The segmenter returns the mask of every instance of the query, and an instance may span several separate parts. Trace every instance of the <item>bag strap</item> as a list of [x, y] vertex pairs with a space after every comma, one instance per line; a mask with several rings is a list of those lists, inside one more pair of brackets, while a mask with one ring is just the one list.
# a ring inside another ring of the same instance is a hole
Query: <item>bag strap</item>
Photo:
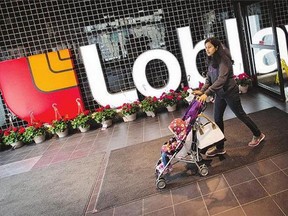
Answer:
[[[202, 117], [206, 119], [208, 122], [209, 123], [213, 124], [212, 125], [212, 129], [216, 129], [218, 127], [214, 121], [212, 120], [206, 115], [204, 113], [200, 113], [198, 116], [198, 117]], [[200, 125], [199, 130], [200, 135], [203, 135], [204, 134], [203, 130], [203, 126], [201, 126]]]

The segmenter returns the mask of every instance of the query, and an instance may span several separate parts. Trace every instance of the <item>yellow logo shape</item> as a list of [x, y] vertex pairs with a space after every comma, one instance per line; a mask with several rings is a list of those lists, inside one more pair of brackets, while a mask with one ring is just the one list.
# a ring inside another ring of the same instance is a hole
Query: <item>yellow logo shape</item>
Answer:
[[74, 87], [78, 84], [72, 62], [70, 53], [68, 49], [36, 55], [30, 56], [29, 55], [28, 59], [32, 76], [34, 83], [38, 89], [44, 92], [48, 92]]

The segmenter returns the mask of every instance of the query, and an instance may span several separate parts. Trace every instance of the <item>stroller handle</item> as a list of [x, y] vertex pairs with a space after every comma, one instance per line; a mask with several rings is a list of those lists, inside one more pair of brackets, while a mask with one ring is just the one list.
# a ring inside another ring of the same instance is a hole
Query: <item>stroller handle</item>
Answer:
[[[190, 93], [189, 91], [189, 96], [185, 98], [190, 105], [194, 100], [197, 100], [197, 96], [199, 95], [197, 95], [191, 91]], [[206, 110], [207, 106], [207, 102], [206, 101], [201, 103], [202, 105], [201, 112], [202, 110], [202, 112]]]
[[202, 104], [201, 113], [205, 111], [207, 107], [207, 102], [203, 102]]

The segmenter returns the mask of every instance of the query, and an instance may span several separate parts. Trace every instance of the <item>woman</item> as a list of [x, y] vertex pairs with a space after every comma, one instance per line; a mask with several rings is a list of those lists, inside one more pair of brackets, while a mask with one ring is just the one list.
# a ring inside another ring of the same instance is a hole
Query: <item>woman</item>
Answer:
[[[255, 147], [259, 145], [262, 140], [264, 140], [265, 136], [258, 128], [254, 122], [250, 119], [243, 109], [242, 105], [240, 100], [239, 89], [233, 77], [233, 70], [232, 68], [233, 60], [232, 60], [228, 49], [224, 47], [222, 43], [218, 39], [214, 38], [208, 38], [205, 42], [205, 48], [208, 59], [208, 71], [205, 83], [201, 89], [202, 90], [196, 90], [192, 93], [199, 95], [198, 100], [202, 102], [206, 102], [207, 96], [215, 95], [214, 108], [214, 118], [215, 122], [220, 128], [224, 132], [224, 126], [223, 117], [227, 104], [235, 115], [250, 129], [253, 134], [253, 139], [247, 144], [251, 147]], [[213, 147], [209, 149], [206, 153], [207, 156], [213, 157], [213, 156], [225, 154], [226, 152], [224, 148], [224, 140], [222, 140]]]

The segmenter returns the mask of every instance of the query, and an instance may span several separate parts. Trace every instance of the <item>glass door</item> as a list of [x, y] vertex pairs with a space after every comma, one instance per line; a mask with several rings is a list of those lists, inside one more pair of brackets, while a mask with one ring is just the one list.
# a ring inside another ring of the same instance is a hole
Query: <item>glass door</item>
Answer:
[[[244, 18], [246, 37], [248, 47], [247, 52], [249, 52], [251, 73], [256, 79], [256, 85], [263, 89], [264, 89], [273, 94], [278, 98], [285, 101], [284, 84], [281, 62], [281, 58], [284, 59], [284, 55], [282, 58], [280, 55], [278, 38], [282, 39], [283, 30], [280, 28], [276, 28], [273, 8], [273, 1], [261, 1], [245, 3], [242, 7]], [[285, 49], [287, 54], [287, 43], [284, 51], [285, 55]], [[285, 37], [284, 36], [284, 42], [281, 40], [282, 46], [285, 41]], [[281, 37], [277, 37], [279, 33]]]

